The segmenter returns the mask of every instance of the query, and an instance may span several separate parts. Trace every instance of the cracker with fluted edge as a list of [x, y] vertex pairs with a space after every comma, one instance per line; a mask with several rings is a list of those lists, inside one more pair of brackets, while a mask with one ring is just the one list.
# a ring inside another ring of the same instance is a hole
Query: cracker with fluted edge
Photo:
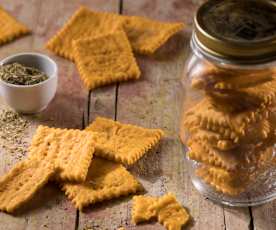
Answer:
[[96, 148], [95, 155], [122, 163], [130, 165], [135, 163], [139, 159], [148, 151], [154, 147], [160, 140], [164, 136], [164, 132], [160, 129], [149, 129], [133, 125], [120, 123], [120, 122], [105, 118], [101, 117], [97, 117], [95, 121], [91, 124], [84, 130], [98, 132], [103, 134], [103, 137], [96, 142]]
[[3, 9], [0, 6], [0, 45], [4, 44], [13, 40], [26, 34], [30, 33], [30, 31], [26, 26], [19, 22], [7, 12]]
[[69, 20], [57, 34], [48, 41], [46, 47], [58, 55], [66, 58], [73, 61], [74, 57], [73, 46], [72, 41], [88, 37], [94, 37], [108, 33], [111, 33], [122, 27], [123, 22], [122, 18], [115, 14], [102, 12], [94, 12], [83, 6], [81, 6], [73, 15]]
[[207, 97], [205, 98], [197, 104], [186, 112], [184, 119], [185, 119], [184, 124], [187, 129], [191, 129], [198, 126], [204, 129], [210, 130], [222, 134], [223, 138], [226, 136], [226, 129], [228, 133], [231, 129], [231, 133], [229, 133], [229, 138], [234, 140], [240, 137], [245, 135], [245, 131], [249, 124], [255, 123], [263, 119], [268, 118], [269, 114], [268, 110], [262, 107], [256, 109], [256, 108], [233, 114], [227, 113], [217, 110]]
[[124, 30], [119, 30], [119, 31], [94, 38], [81, 39], [73, 41], [74, 55], [75, 61], [80, 74], [80, 76], [86, 88], [91, 89], [117, 82], [140, 79], [140, 71], [132, 52], [130, 44]]
[[118, 197], [125, 196], [130, 194], [134, 194], [143, 189], [140, 183], [120, 164], [103, 159], [94, 157], [92, 161], [85, 181], [81, 183], [62, 183], [62, 189], [68, 197], [74, 204], [77, 209], [81, 210], [85, 207], [92, 204], [106, 200], [114, 199]]
[[180, 31], [184, 28], [184, 23], [166, 23], [153, 20], [142, 17], [134, 16], [127, 16], [129, 17], [124, 17], [125, 21], [124, 25], [124, 29], [126, 32], [131, 44], [134, 51], [139, 53], [146, 54], [152, 54], [168, 40], [172, 36], [176, 33]]
[[137, 224], [143, 222], [148, 221], [153, 218], [156, 217], [157, 214], [155, 210], [151, 210], [150, 207], [150, 206], [158, 200], [158, 198], [150, 196], [138, 195], [139, 196], [134, 196], [132, 200], [133, 204], [132, 205], [132, 209], [131, 213], [132, 219], [132, 223]]
[[55, 179], [59, 180], [63, 180], [76, 181], [81, 182], [85, 180], [92, 157], [94, 152], [94, 148], [95, 134], [90, 132], [83, 131], [75, 129], [68, 129], [52, 128], [45, 126], [39, 126], [36, 131], [29, 149], [29, 156], [31, 159], [35, 158], [41, 160], [45, 160], [54, 162], [55, 166], [59, 171], [57, 174]]
[[169, 193], [161, 197], [154, 203], [150, 206], [150, 210], [156, 211], [157, 215], [158, 222], [162, 224], [166, 229], [171, 230], [179, 230], [189, 221], [190, 217], [188, 213], [184, 207], [183, 208], [181, 204], [179, 204], [175, 197], [172, 193]]
[[37, 191], [43, 186], [47, 183], [51, 176], [53, 176], [56, 170], [54, 166], [51, 162], [45, 161], [41, 161], [34, 159], [29, 159], [18, 163], [5, 175], [0, 178], [0, 210], [5, 211], [9, 213], [13, 212], [22, 205], [32, 198]]

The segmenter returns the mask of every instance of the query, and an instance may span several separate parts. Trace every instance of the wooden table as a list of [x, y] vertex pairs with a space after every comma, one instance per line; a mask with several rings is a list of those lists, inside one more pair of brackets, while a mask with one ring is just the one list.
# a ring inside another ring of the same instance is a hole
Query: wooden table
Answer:
[[[266, 230], [276, 230], [276, 201], [258, 207], [233, 209], [216, 205], [201, 196], [192, 185], [188, 175], [182, 146], [178, 138], [178, 125], [181, 99], [184, 95], [179, 79], [186, 59], [193, 15], [201, 0], [73, 0], [30, 0], [26, 1], [18, 0], [1, 0], [0, 4], [13, 15], [30, 27], [33, 32], [31, 36], [27, 36], [0, 48], [0, 58], [14, 53], [26, 51], [39, 51], [50, 55], [57, 61], [59, 68], [59, 85], [57, 95], [48, 108], [39, 115], [28, 117], [31, 122], [31, 127], [28, 133], [29, 141], [38, 124], [45, 124], [57, 127], [78, 128], [82, 129], [86, 126], [98, 115], [109, 117], [121, 121], [154, 128], [159, 127], [164, 129], [170, 136], [163, 141], [156, 153], [150, 154], [129, 170], [143, 183], [149, 194], [160, 195], [169, 191], [175, 193], [177, 197], [188, 209], [193, 219], [187, 229], [210, 230], [241, 230], [245, 229]], [[166, 21], [183, 21], [189, 26], [186, 30], [172, 39], [153, 57], [146, 57], [138, 56], [138, 62], [142, 71], [142, 77], [140, 81], [114, 85], [89, 92], [85, 90], [79, 78], [74, 64], [62, 58], [55, 56], [44, 49], [45, 42], [55, 33], [81, 4], [97, 10], [114, 12], [126, 15], [140, 15]], [[88, 229], [100, 230], [107, 229], [116, 229], [120, 226], [126, 226], [126, 229], [164, 229], [157, 223], [135, 226], [130, 223], [131, 203], [131, 198], [125, 198], [108, 202], [91, 207], [84, 213], [78, 212], [55, 185], [47, 185], [39, 194], [29, 209], [23, 213], [16, 216], [0, 213], [0, 230], [18, 230], [63, 229], [67, 230]], [[15, 156], [8, 155], [1, 149], [0, 156], [0, 174], [4, 173], [17, 161]], [[0, 107], [6, 107], [2, 101]]]

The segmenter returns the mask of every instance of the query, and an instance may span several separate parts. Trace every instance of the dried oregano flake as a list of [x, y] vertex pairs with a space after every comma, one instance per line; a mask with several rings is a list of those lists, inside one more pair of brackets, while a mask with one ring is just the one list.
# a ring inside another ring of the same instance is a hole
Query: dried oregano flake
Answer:
[[33, 85], [39, 83], [48, 79], [48, 77], [46, 74], [35, 68], [22, 65], [18, 63], [11, 63], [13, 64], [8, 64], [1, 66], [0, 67], [0, 79], [11, 84], [20, 85]]

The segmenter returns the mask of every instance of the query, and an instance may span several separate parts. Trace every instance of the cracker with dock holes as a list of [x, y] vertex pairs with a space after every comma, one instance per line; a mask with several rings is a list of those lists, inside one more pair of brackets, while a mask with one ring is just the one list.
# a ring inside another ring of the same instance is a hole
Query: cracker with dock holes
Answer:
[[19, 37], [29, 33], [30, 31], [26, 26], [19, 22], [3, 9], [0, 6], [0, 45], [4, 44], [13, 40]]
[[91, 124], [84, 130], [97, 132], [102, 133], [104, 137], [96, 142], [96, 148], [95, 155], [112, 160], [117, 162], [126, 164], [130, 165], [135, 163], [139, 159], [148, 151], [156, 145], [164, 134], [163, 130], [157, 129], [149, 129], [136, 126], [128, 124], [124, 124], [113, 120], [101, 117], [99, 117]]
[[141, 222], [143, 222], [148, 221], [154, 217], [156, 217], [156, 211], [154, 210], [149, 210], [150, 206], [158, 200], [158, 198], [149, 196], [140, 195], [138, 196], [134, 196], [133, 198], [132, 213], [131, 211], [132, 219], [132, 223], [137, 224]]
[[79, 130], [69, 129], [52, 128], [45, 126], [39, 126], [33, 138], [29, 151], [29, 157], [33, 159], [45, 160], [49, 161], [54, 162], [55, 166], [59, 171], [57, 174], [55, 179], [60, 180], [76, 181], [81, 182], [85, 180], [90, 164], [94, 151], [94, 144], [95, 136], [93, 133]]
[[119, 31], [94, 38], [80, 39], [73, 42], [74, 54], [76, 64], [80, 74], [80, 76], [86, 88], [91, 89], [117, 82], [139, 79], [140, 75], [140, 71], [132, 52], [130, 44], [124, 30], [119, 30]]
[[184, 23], [168, 23], [160, 22], [149, 19], [143, 17], [133, 16], [127, 16], [129, 17], [124, 17], [125, 21], [124, 28], [132, 46], [133, 50], [138, 53], [145, 54], [152, 54], [170, 38], [170, 37], [184, 28]]
[[108, 33], [113, 32], [122, 27], [123, 19], [117, 15], [111, 13], [95, 12], [92, 11], [87, 8], [82, 6], [77, 10], [74, 14], [64, 26], [53, 38], [48, 41], [46, 47], [58, 55], [66, 58], [73, 61], [74, 57], [73, 46], [72, 41], [77, 40], [81, 38], [94, 37]]
[[175, 197], [172, 193], [169, 193], [161, 197], [154, 203], [150, 206], [150, 210], [154, 211], [158, 214], [157, 215], [158, 222], [162, 224], [166, 229], [171, 230], [179, 230], [189, 221], [190, 217], [188, 213], [185, 208], [183, 208], [181, 204], [179, 204]]
[[0, 178], [0, 210], [5, 211], [9, 213], [13, 212], [22, 205], [32, 198], [37, 191], [45, 184], [47, 183], [50, 178], [55, 172], [54, 165], [50, 162], [35, 160], [29, 160], [29, 159], [18, 163], [5, 175]]
[[120, 164], [116, 163], [103, 159], [94, 157], [92, 161], [85, 181], [81, 183], [62, 183], [62, 189], [68, 197], [74, 204], [77, 209], [81, 210], [88, 205], [107, 200], [113, 199], [121, 196], [125, 196], [132, 193], [136, 193], [142, 189], [142, 187], [138, 181]]

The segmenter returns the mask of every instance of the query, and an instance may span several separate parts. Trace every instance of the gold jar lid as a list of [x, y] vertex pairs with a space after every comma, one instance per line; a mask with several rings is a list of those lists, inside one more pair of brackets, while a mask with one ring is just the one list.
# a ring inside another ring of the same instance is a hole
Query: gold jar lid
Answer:
[[210, 0], [203, 4], [199, 9], [194, 19], [195, 27], [194, 40], [201, 50], [210, 55], [226, 59], [249, 62], [260, 62], [260, 61], [276, 59], [276, 1], [272, 0]]

